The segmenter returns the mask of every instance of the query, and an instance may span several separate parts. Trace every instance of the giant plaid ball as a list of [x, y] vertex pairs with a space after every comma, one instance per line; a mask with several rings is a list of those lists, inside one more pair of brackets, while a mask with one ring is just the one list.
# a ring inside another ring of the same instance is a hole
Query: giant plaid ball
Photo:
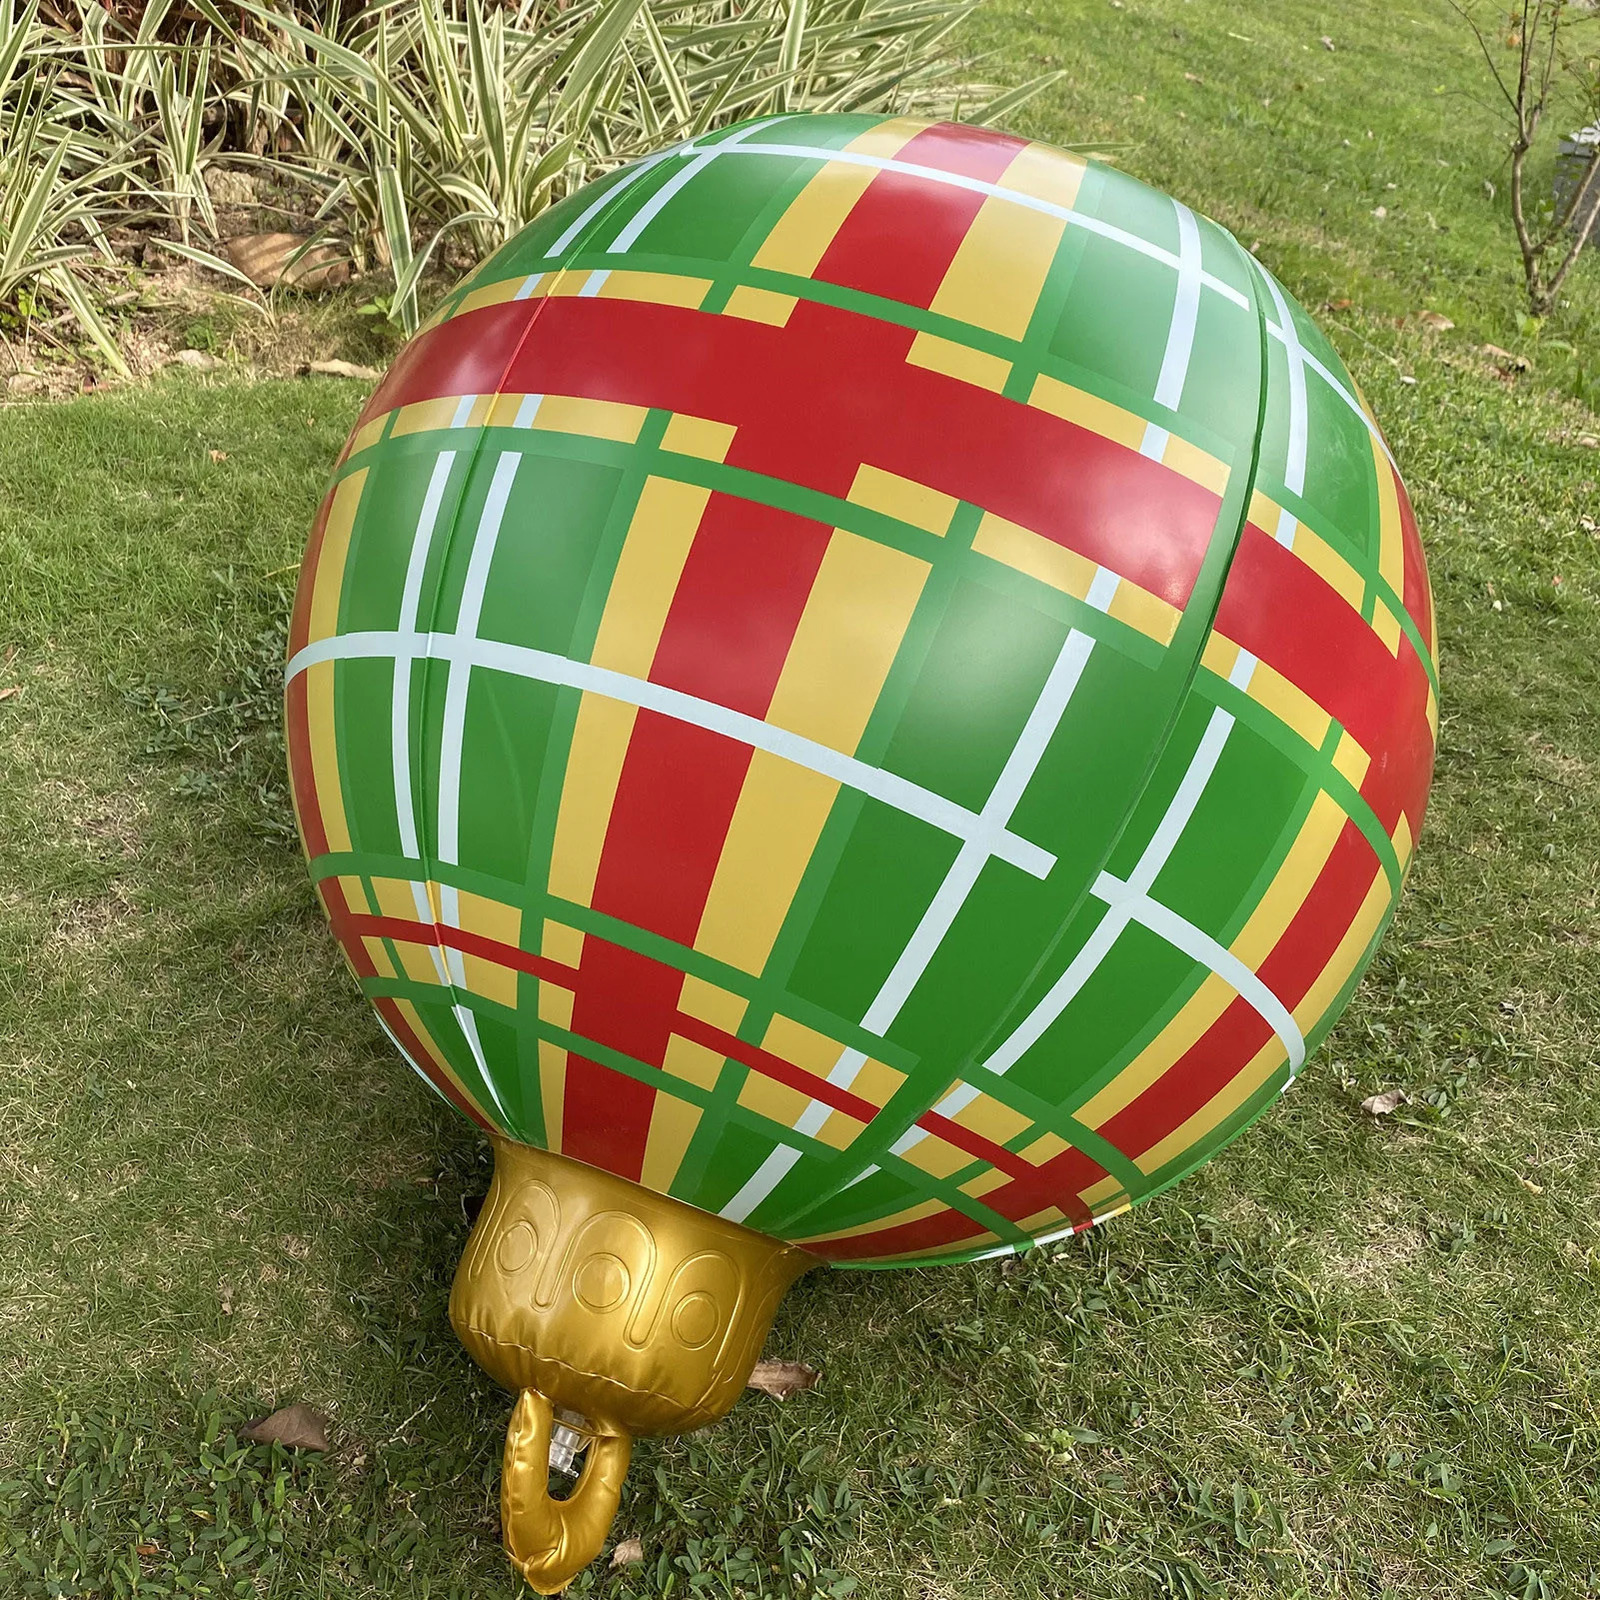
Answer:
[[454, 291], [381, 383], [349, 441], [317, 520], [293, 621], [288, 698], [293, 785], [312, 873], [343, 949], [399, 1051], [463, 1112], [512, 1139], [552, 1149], [848, 1264], [962, 1259], [1072, 1232], [1166, 1185], [1242, 1130], [1291, 1082], [1349, 998], [1393, 910], [1424, 813], [1437, 716], [1433, 618], [1422, 552], [1390, 451], [1338, 356], [1282, 289], [1224, 230], [1110, 167], [992, 131], [861, 116], [783, 116], [702, 137], [580, 187]]

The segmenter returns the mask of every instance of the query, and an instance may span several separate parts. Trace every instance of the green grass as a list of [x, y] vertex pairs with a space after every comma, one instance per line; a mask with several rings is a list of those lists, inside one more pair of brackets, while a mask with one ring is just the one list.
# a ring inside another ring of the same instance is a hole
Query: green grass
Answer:
[[[1599, 1142], [1592, 1101], [1600, 1023], [1600, 540], [1598, 419], [1575, 395], [1600, 353], [1600, 261], [1585, 263], [1554, 326], [1577, 356], [1529, 345], [1534, 371], [1510, 385], [1476, 347], [1518, 341], [1510, 229], [1481, 186], [1498, 162], [1469, 49], [1441, 7], [1202, 0], [1001, 1], [978, 26], [1013, 77], [1061, 64], [1070, 77], [1028, 113], [1024, 132], [1089, 143], [1231, 225], [1323, 314], [1394, 440], [1431, 550], [1446, 689], [1435, 802], [1401, 918], [1344, 1022], [1286, 1103], [1197, 1177], [1090, 1237], [1002, 1265], [804, 1279], [781, 1312], [772, 1348], [823, 1365], [824, 1383], [782, 1407], [752, 1394], [715, 1430], [640, 1446], [616, 1532], [644, 1539], [646, 1565], [580, 1579], [580, 1593], [913, 1596], [1591, 1596], [1600, 1584]], [[261, 663], [322, 477], [360, 398], [339, 382], [217, 383], [187, 378], [61, 406], [0, 412], [0, 653], [0, 882], [0, 1595], [510, 1596], [497, 1530], [496, 1475], [507, 1402], [461, 1353], [444, 1319], [449, 1277], [488, 1167], [477, 1141], [396, 1062], [340, 966], [281, 822]], [[292, 1399], [332, 1414], [338, 1449], [323, 1459], [237, 1445], [243, 1422]], [[1377, 1123], [1358, 1102], [1395, 1085], [1414, 1105]], [[1459, 324], [1439, 336], [1394, 319], [1427, 306]]]

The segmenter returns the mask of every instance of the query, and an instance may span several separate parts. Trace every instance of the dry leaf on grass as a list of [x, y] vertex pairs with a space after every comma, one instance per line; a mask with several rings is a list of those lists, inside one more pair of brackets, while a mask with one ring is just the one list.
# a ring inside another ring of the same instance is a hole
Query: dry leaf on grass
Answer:
[[182, 349], [169, 359], [173, 362], [197, 370], [213, 370], [222, 365], [221, 359], [213, 355], [194, 349]]
[[296, 253], [309, 244], [309, 235], [290, 233], [262, 233], [235, 237], [224, 242], [223, 250], [231, 264], [257, 287], [270, 290], [280, 285], [304, 291], [316, 291], [340, 286], [349, 280], [349, 265], [334, 247], [325, 244], [312, 246], [296, 257]]
[[1445, 316], [1432, 310], [1425, 310], [1417, 314], [1416, 320], [1422, 325], [1434, 331], [1441, 332], [1452, 330], [1455, 325], [1452, 320]]
[[20, 693], [20, 688], [16, 684], [0, 689], [0, 703], [12, 699]]
[[1481, 348], [1482, 353], [1503, 365], [1519, 372], [1525, 372], [1531, 369], [1532, 363], [1528, 357], [1512, 352], [1493, 344], [1485, 344]]
[[310, 362], [305, 370], [307, 374], [333, 376], [366, 381], [374, 381], [381, 375], [376, 368], [335, 359]]
[[1361, 1102], [1361, 1109], [1374, 1117], [1378, 1117], [1392, 1114], [1400, 1105], [1410, 1104], [1410, 1098], [1404, 1089], [1396, 1088], [1367, 1098]]
[[757, 1362], [747, 1381], [748, 1385], [782, 1402], [795, 1393], [814, 1387], [820, 1376], [820, 1371], [805, 1363], [765, 1359]]
[[629, 1538], [619, 1543], [613, 1551], [610, 1563], [611, 1570], [628, 1565], [641, 1563], [644, 1559], [642, 1541], [638, 1538]]
[[279, 1409], [266, 1417], [253, 1422], [241, 1431], [240, 1437], [250, 1443], [279, 1443], [286, 1447], [326, 1452], [330, 1447], [326, 1419], [309, 1405], [297, 1403]]
[[228, 459], [228, 452], [218, 449], [212, 449], [208, 450], [208, 456], [212, 463], [216, 464], [220, 464]]

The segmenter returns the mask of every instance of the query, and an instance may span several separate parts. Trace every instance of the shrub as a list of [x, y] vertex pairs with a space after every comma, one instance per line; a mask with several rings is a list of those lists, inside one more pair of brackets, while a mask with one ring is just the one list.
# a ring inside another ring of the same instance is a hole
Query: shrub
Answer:
[[388, 266], [394, 281], [390, 315], [414, 328], [419, 280], [431, 262], [465, 265], [489, 253], [552, 201], [617, 163], [745, 117], [790, 110], [958, 110], [977, 121], [999, 115], [1042, 85], [1037, 83], [990, 100], [956, 79], [949, 38], [975, 0], [384, 0], [310, 8], [242, 0], [226, 14], [210, 0], [148, 0], [128, 16], [90, 0], [62, 0], [68, 10], [45, 20], [31, 0], [19, 13], [0, 12], [0, 304], [41, 293], [63, 300], [87, 336], [115, 363], [115, 341], [96, 303], [96, 288], [117, 261], [113, 232], [155, 234], [173, 252], [240, 279], [215, 250], [218, 228], [206, 176], [229, 166], [268, 180], [273, 208], [301, 216], [311, 236]]

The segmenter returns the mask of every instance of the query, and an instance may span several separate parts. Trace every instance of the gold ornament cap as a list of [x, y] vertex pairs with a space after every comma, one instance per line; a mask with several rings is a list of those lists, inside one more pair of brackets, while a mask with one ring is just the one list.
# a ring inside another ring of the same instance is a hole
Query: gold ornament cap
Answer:
[[[484, 1369], [519, 1397], [508, 1432], [502, 1487], [503, 1535], [512, 1560], [537, 1593], [554, 1594], [599, 1553], [614, 1515], [634, 1435], [687, 1432], [722, 1418], [746, 1384], [784, 1292], [819, 1259], [806, 1251], [579, 1162], [496, 1138], [494, 1179], [457, 1270], [450, 1302], [450, 1319], [465, 1348]], [[589, 1441], [578, 1485], [565, 1500], [551, 1500], [547, 1486], [556, 1407], [583, 1419], [566, 1424]]]

